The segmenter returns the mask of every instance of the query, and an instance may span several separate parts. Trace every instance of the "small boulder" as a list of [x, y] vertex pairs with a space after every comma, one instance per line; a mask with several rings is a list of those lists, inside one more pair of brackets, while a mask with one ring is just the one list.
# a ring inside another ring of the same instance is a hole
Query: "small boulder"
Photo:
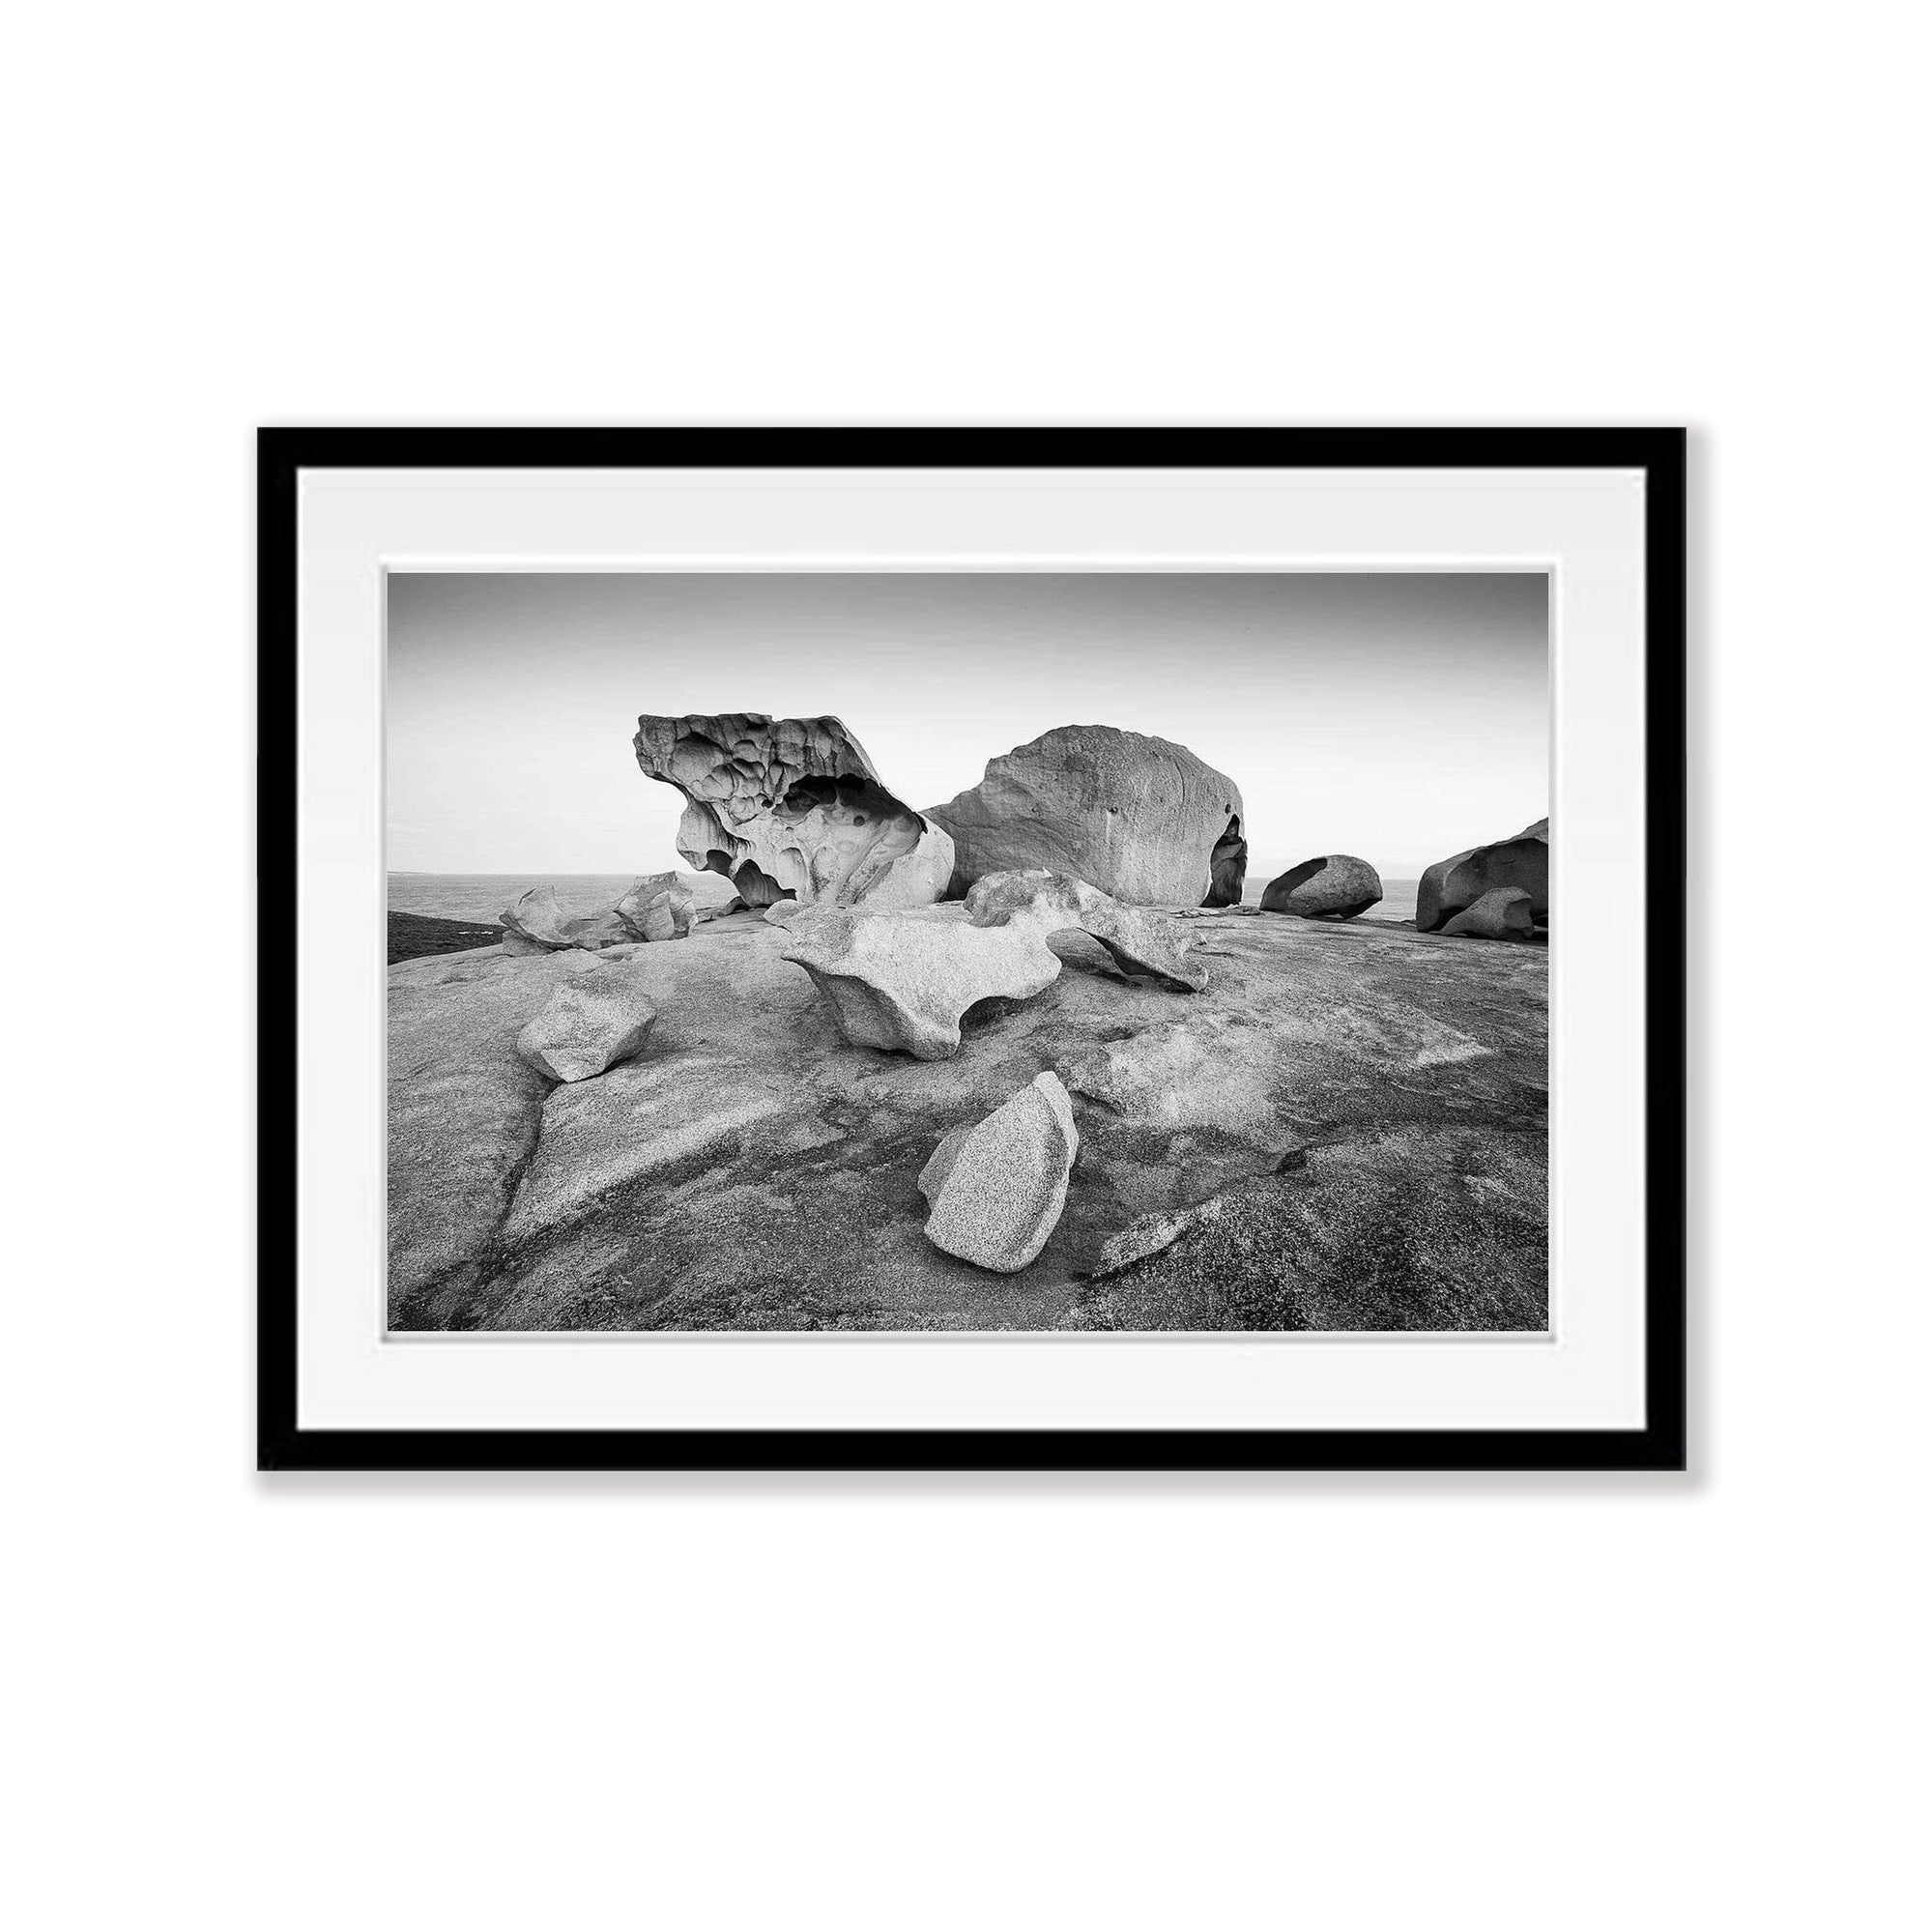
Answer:
[[1531, 895], [1522, 888], [1504, 886], [1486, 892], [1473, 904], [1449, 919], [1440, 929], [1445, 936], [1471, 937], [1491, 939], [1527, 939], [1533, 936], [1534, 928]]
[[1060, 1218], [1080, 1139], [1066, 1090], [1053, 1072], [1044, 1072], [978, 1124], [957, 1126], [940, 1140], [917, 1183], [932, 1207], [924, 1231], [936, 1247], [976, 1265], [997, 1273], [1014, 1273], [1029, 1264], [1040, 1253]]
[[1382, 883], [1374, 868], [1363, 859], [1348, 854], [1332, 854], [1307, 860], [1277, 877], [1265, 889], [1261, 902], [1262, 910], [1312, 918], [1347, 919], [1366, 912], [1382, 899]]
[[1549, 911], [1548, 862], [1548, 819], [1543, 819], [1511, 839], [1464, 851], [1427, 869], [1418, 885], [1416, 928], [1425, 933], [1440, 929], [1446, 921], [1496, 887], [1515, 887], [1528, 894], [1533, 920], [1546, 924]]
[[620, 968], [606, 964], [556, 988], [547, 1006], [522, 1029], [517, 1041], [518, 1052], [531, 1066], [549, 1079], [567, 1083], [591, 1079], [637, 1053], [656, 1017], [655, 1005], [624, 978]]

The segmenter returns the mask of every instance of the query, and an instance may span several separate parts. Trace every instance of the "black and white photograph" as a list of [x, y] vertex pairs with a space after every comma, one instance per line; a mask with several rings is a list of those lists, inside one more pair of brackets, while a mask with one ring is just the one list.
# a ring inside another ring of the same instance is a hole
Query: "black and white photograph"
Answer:
[[1533, 569], [709, 572], [390, 569], [385, 581], [389, 1331], [731, 1333], [1544, 1332], [1550, 1325], [1548, 968], [1562, 915], [1550, 896], [1550, 578]]

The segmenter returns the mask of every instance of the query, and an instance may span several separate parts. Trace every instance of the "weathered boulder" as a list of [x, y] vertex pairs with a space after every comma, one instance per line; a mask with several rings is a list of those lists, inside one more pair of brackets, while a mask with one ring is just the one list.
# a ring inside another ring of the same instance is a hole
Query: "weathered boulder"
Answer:
[[955, 853], [951, 891], [959, 895], [990, 873], [1039, 869], [1071, 874], [1117, 900], [1142, 906], [1238, 902], [1245, 862], [1241, 795], [1235, 784], [1181, 745], [1106, 726], [1063, 726], [991, 761], [980, 784], [926, 815], [952, 836]]
[[1126, 972], [1156, 976], [1181, 991], [1197, 992], [1205, 982], [1205, 971], [1193, 955], [1198, 937], [1179, 920], [1159, 911], [1123, 905], [1081, 879], [1063, 874], [1028, 871], [987, 875], [974, 884], [965, 898], [969, 916], [976, 926], [1028, 923], [1045, 938], [1077, 926], [1094, 937]]
[[1042, 872], [990, 875], [975, 885], [964, 905], [877, 912], [805, 908], [785, 919], [790, 943], [783, 956], [805, 968], [832, 1007], [849, 1041], [929, 1059], [951, 1057], [961, 1048], [960, 1021], [984, 998], [1030, 998], [1057, 978], [1061, 962], [1047, 941], [1073, 928], [1089, 933], [1127, 974], [1153, 977], [1177, 991], [1196, 992], [1206, 983], [1204, 969], [1191, 957], [1197, 937], [1181, 920], [1143, 908], [1123, 907], [1077, 879]]
[[1028, 998], [1056, 979], [1061, 964], [1032, 922], [975, 926], [964, 907], [944, 906], [882, 912], [807, 909], [786, 923], [784, 957], [804, 968], [835, 1013], [842, 1031], [854, 1044], [906, 1052], [924, 1061], [951, 1057], [961, 1048], [960, 1021], [969, 1008], [987, 997]]
[[525, 943], [511, 950], [522, 952], [532, 947], [560, 951], [574, 943], [564, 931], [565, 919], [553, 887], [545, 885], [529, 889], [500, 913], [500, 923], [507, 933]]
[[1367, 911], [1382, 899], [1382, 883], [1373, 866], [1356, 856], [1332, 853], [1303, 862], [1277, 877], [1266, 888], [1261, 899], [1262, 910], [1310, 917], [1350, 918]]
[[634, 942], [638, 936], [614, 909], [573, 918], [563, 916], [553, 887], [546, 885], [529, 889], [499, 916], [505, 931], [504, 946], [512, 954], [525, 955], [537, 950], [557, 951], [572, 948], [593, 951]]
[[1427, 869], [1418, 887], [1416, 925], [1420, 932], [1430, 932], [1496, 887], [1515, 887], [1527, 893], [1533, 921], [1546, 924], [1549, 910], [1548, 877], [1548, 819], [1544, 818], [1510, 839], [1462, 851]]
[[1490, 939], [1528, 939], [1534, 932], [1531, 896], [1519, 887], [1505, 886], [1491, 889], [1471, 905], [1449, 919], [1440, 929], [1445, 936], [1473, 937]]
[[736, 908], [742, 904], [731, 882], [717, 874], [670, 871], [638, 878], [615, 909], [635, 937], [653, 942], [688, 937], [693, 926]]
[[1231, 828], [1216, 844], [1210, 855], [1210, 886], [1202, 904], [1209, 908], [1236, 906], [1241, 904], [1249, 856], [1248, 841]]
[[843, 906], [908, 907], [933, 903], [943, 895], [954, 865], [950, 838], [884, 789], [862, 747], [838, 718], [774, 719], [764, 713], [640, 717], [633, 749], [646, 775], [677, 787], [688, 801], [678, 832], [678, 849], [692, 866], [727, 877], [748, 908], [763, 908], [788, 893], [801, 901]]
[[545, 1077], [564, 1083], [591, 1079], [638, 1052], [657, 1015], [656, 1005], [618, 968], [607, 965], [556, 987], [546, 1006], [519, 1033], [515, 1047], [525, 1061]]
[[1019, 1272], [1036, 1258], [1060, 1219], [1080, 1139], [1066, 1090], [1054, 1073], [1048, 1070], [978, 1123], [957, 1126], [943, 1138], [919, 1176], [919, 1187], [932, 1206], [924, 1232], [936, 1247], [980, 1267], [1002, 1274]]

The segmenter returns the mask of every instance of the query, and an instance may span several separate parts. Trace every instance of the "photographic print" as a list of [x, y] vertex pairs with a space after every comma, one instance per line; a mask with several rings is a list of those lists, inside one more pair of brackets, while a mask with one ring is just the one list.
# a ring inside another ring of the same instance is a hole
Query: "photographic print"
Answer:
[[1550, 896], [1550, 579], [1546, 569], [935, 571], [395, 570], [385, 578], [389, 1331], [1014, 1335], [1543, 1332], [1550, 1325], [1548, 980], [1563, 914]]

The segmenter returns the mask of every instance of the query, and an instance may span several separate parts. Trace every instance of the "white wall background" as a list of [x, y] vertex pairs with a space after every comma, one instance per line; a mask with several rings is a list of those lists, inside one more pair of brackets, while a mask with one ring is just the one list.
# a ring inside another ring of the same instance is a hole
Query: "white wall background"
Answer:
[[[1484, 1927], [1902, 1925], [1923, 1905], [1925, 1175], [1925, 125], [1911, 10], [1618, 6], [408, 7], [40, 8], [11, 25], [7, 75], [7, 820], [14, 834], [5, 1388], [8, 1918], [22, 1926]], [[256, 422], [1691, 422], [1695, 448], [1697, 1472], [1689, 1481], [263, 1481], [250, 1474], [251, 429]]]

